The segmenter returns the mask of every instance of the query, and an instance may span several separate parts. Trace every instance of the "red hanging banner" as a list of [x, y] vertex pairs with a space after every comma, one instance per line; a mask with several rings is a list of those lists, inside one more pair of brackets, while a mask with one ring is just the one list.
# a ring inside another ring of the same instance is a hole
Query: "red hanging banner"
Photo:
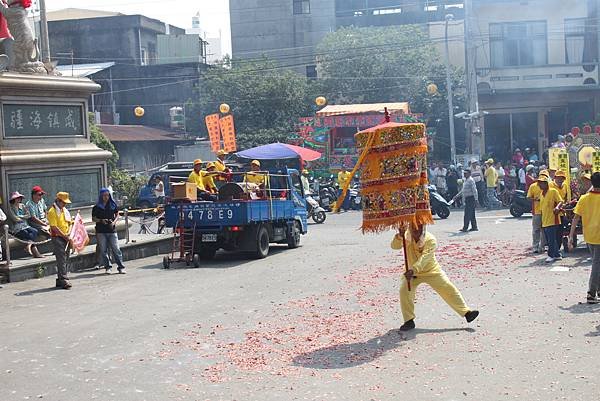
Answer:
[[236, 138], [235, 133], [234, 120], [233, 115], [230, 114], [220, 119], [220, 125], [221, 133], [223, 137], [224, 146], [224, 150], [229, 153], [237, 151]]
[[221, 131], [219, 117], [219, 113], [205, 116], [205, 121], [209, 136], [212, 151], [216, 153], [221, 149]]

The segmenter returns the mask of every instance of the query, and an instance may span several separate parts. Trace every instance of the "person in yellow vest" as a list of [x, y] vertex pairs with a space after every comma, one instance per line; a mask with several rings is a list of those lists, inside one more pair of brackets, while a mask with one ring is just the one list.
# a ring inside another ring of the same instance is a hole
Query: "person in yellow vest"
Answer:
[[72, 247], [72, 241], [69, 236], [72, 224], [70, 214], [66, 207], [69, 204], [71, 204], [69, 193], [63, 192], [58, 192], [56, 196], [55, 202], [48, 212], [47, 217], [49, 223], [52, 243], [57, 265], [57, 272], [56, 287], [68, 290], [72, 288], [71, 284], [68, 277], [68, 262], [70, 250], [67, 248]]
[[498, 183], [498, 175], [497, 171], [494, 167], [494, 160], [490, 158], [486, 161], [485, 166], [486, 164], [485, 177], [486, 183], [487, 205], [486, 205], [488, 209], [492, 209], [500, 206], [500, 202], [497, 198], [496, 194], [496, 190]]
[[548, 263], [562, 259], [559, 249], [558, 236], [557, 232], [560, 228], [560, 213], [563, 200], [557, 189], [550, 187], [549, 177], [541, 174], [538, 180], [538, 184], [541, 190], [540, 201], [540, 207], [542, 218], [542, 226], [548, 247], [548, 256], [545, 261]]
[[572, 222], [568, 245], [569, 249], [572, 250], [577, 227], [580, 221], [582, 222], [584, 239], [592, 255], [592, 267], [590, 275], [587, 299], [588, 304], [595, 304], [600, 303], [599, 294], [600, 296], [600, 173], [596, 172], [591, 176], [592, 184], [592, 190], [581, 196], [574, 210], [575, 215]]
[[197, 188], [198, 194], [198, 198], [202, 200], [209, 201], [214, 201], [217, 199], [205, 188], [205, 181], [206, 171], [202, 170], [202, 160], [197, 158], [194, 162], [193, 170], [190, 174], [188, 178], [188, 182], [195, 184]]
[[[341, 197], [343, 192], [343, 188], [351, 181], [352, 177], [352, 173], [348, 171], [346, 167], [343, 165], [337, 177], [338, 187], [339, 185], [338, 193], [338, 197]], [[349, 192], [348, 190], [345, 197], [339, 210], [345, 210], [345, 211], [349, 210]]]
[[263, 187], [267, 184], [267, 175], [260, 172], [261, 168], [261, 163], [257, 160], [253, 160], [251, 163], [251, 168], [250, 172], [246, 173], [244, 177], [244, 182], [249, 183], [255, 184]]
[[214, 162], [209, 162], [206, 166], [206, 172], [203, 178], [203, 182], [204, 184], [205, 190], [212, 194], [218, 193], [218, 190], [215, 184], [215, 177], [219, 177], [219, 175], [216, 171], [216, 167]]
[[[467, 306], [460, 292], [448, 278], [435, 257], [436, 244], [436, 238], [426, 230], [425, 226], [413, 223], [404, 235], [407, 244], [406, 253], [408, 260], [407, 270], [400, 281], [400, 301], [404, 324], [400, 327], [400, 331], [408, 331], [415, 328], [415, 318], [414, 305], [416, 290], [420, 284], [427, 284], [435, 290], [442, 298], [459, 316], [464, 317], [469, 324], [478, 317], [479, 311], [471, 309]], [[403, 248], [402, 234], [398, 233], [394, 238], [391, 245], [392, 249], [398, 250]], [[411, 290], [408, 289], [408, 281], [411, 285]]]
[[[550, 186], [554, 188], [558, 191], [562, 198], [563, 202], [567, 202], [571, 195], [571, 188], [567, 185], [566, 180], [567, 176], [565, 172], [561, 170], [555, 172], [553, 183], [551, 181]], [[559, 217], [560, 221], [560, 226], [557, 232], [557, 236], [559, 252], [562, 244], [563, 232], [564, 228], [567, 227], [567, 221], [565, 217], [564, 213], [560, 213]]]
[[221, 173], [214, 178], [218, 181], [229, 181], [228, 175], [232, 171], [225, 165], [225, 160], [228, 154], [225, 150], [219, 150], [217, 153], [217, 159], [214, 163], [216, 172]]
[[[542, 218], [540, 204], [541, 189], [537, 180], [529, 187], [526, 197], [532, 201], [532, 245], [534, 253], [544, 253], [546, 242], [542, 227]], [[539, 175], [548, 177], [548, 173], [546, 170], [542, 170]]]

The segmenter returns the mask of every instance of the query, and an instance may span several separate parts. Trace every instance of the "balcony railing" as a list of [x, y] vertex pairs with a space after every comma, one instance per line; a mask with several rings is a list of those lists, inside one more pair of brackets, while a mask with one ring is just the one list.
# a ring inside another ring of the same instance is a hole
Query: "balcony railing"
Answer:
[[599, 76], [599, 67], [598, 63], [588, 63], [584, 64], [558, 65], [524, 66], [496, 68], [477, 68], [478, 82], [478, 89], [480, 93], [486, 93], [486, 91], [508, 91], [544, 89], [579, 88], [598, 88]]

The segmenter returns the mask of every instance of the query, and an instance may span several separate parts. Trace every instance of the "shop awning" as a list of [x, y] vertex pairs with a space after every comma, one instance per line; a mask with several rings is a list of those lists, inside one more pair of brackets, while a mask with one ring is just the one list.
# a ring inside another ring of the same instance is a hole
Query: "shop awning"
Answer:
[[387, 107], [389, 113], [393, 114], [396, 113], [410, 114], [409, 102], [398, 102], [396, 103], [385, 103], [363, 104], [339, 105], [329, 105], [316, 113], [318, 117], [349, 115], [375, 113], [384, 113], [385, 108]]

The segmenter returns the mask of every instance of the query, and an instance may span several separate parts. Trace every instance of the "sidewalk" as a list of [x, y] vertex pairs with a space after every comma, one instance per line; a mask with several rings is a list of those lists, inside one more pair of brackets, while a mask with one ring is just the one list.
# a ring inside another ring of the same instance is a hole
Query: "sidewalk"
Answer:
[[[38, 259], [30, 257], [11, 260], [11, 265], [8, 267], [4, 264], [0, 266], [0, 282], [16, 282], [56, 274], [56, 262], [52, 253], [44, 253], [44, 259]], [[173, 237], [169, 234], [158, 235], [154, 234], [145, 235], [141, 234], [130, 234], [130, 241], [127, 245], [124, 240], [119, 240], [119, 244], [123, 253], [124, 261], [139, 259], [166, 253], [171, 250]], [[73, 272], [92, 268], [97, 265], [96, 254], [96, 244], [87, 246], [81, 254], [72, 254], [70, 260], [70, 271]]]

